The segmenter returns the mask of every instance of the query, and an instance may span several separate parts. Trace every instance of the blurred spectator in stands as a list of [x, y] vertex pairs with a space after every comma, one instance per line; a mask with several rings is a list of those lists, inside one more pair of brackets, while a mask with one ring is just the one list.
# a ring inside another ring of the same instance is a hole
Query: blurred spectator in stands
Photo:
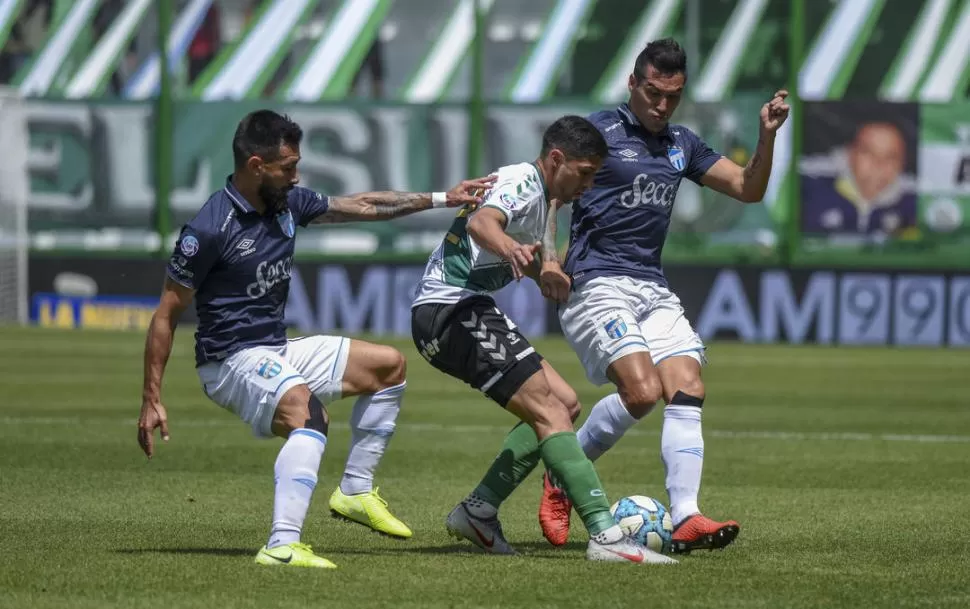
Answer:
[[17, 21], [13, 24], [9, 37], [0, 54], [0, 84], [11, 83], [17, 73], [33, 55], [40, 51], [48, 32], [51, 23], [52, 13], [52, 0], [29, 0], [24, 7]]
[[354, 80], [352, 85], [352, 89], [357, 96], [365, 96], [362, 91], [361, 84], [362, 78], [365, 73], [369, 73], [371, 86], [371, 97], [375, 99], [380, 99], [384, 98], [383, 81], [384, 70], [383, 57], [383, 44], [378, 33], [373, 42], [362, 64], [355, 75]]
[[[277, 87], [283, 84], [289, 74], [292, 67], [293, 59], [292, 50], [288, 50], [270, 81], [266, 85], [262, 93], [263, 97], [271, 97], [275, 94]], [[256, 16], [264, 0], [252, 0], [247, 6], [245, 12], [244, 27], [248, 27]]]
[[[123, 4], [122, 0], [104, 0], [98, 8], [92, 23], [92, 28], [94, 36], [92, 44], [96, 46], [110, 28], [114, 20], [123, 8]], [[123, 72], [124, 66], [119, 66], [112, 74], [109, 83], [107, 94], [113, 96], [119, 95], [123, 85], [124, 76]], [[126, 56], [132, 52], [130, 46]]]
[[205, 69], [220, 50], [221, 44], [221, 34], [219, 10], [217, 3], [212, 3], [203, 21], [191, 43], [188, 50], [189, 62], [189, 82], [193, 83]]

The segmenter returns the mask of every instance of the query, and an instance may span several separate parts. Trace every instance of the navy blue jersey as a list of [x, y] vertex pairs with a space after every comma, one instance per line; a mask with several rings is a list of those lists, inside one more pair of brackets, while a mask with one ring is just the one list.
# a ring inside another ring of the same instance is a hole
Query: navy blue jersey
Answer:
[[328, 198], [305, 188], [293, 188], [288, 195], [288, 210], [274, 216], [265, 216], [257, 212], [227, 179], [225, 188], [213, 194], [193, 219], [183, 227], [167, 267], [168, 277], [184, 286], [194, 289], [198, 323], [195, 348], [197, 365], [224, 359], [231, 354], [247, 347], [284, 345], [286, 338], [284, 317], [294, 250], [295, 226], [304, 226], [328, 209]]
[[589, 118], [603, 134], [610, 152], [595, 177], [592, 188], [573, 204], [570, 246], [564, 269], [576, 286], [598, 276], [625, 276], [667, 284], [661, 265], [661, 254], [669, 226], [672, 207], [682, 179], [687, 178], [697, 183], [720, 156], [687, 127], [669, 124], [661, 134], [651, 134], [643, 128], [628, 106], [625, 104], [614, 110], [593, 113]]

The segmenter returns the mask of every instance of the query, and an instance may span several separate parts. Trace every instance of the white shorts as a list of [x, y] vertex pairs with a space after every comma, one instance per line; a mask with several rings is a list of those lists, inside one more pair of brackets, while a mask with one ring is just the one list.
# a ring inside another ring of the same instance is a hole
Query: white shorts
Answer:
[[702, 364], [706, 363], [704, 356], [704, 344], [687, 319], [679, 299], [668, 289], [654, 282], [624, 277], [599, 277], [588, 281], [572, 292], [568, 301], [559, 311], [560, 324], [567, 340], [582, 362], [589, 380], [596, 385], [603, 385], [608, 381], [606, 370], [613, 362], [631, 353], [649, 352], [655, 364], [671, 356], [684, 355], [692, 357]]
[[198, 375], [207, 396], [218, 405], [232, 412], [251, 425], [254, 434], [259, 437], [272, 437], [271, 424], [278, 402], [289, 388], [303, 384], [325, 405], [340, 398], [342, 393], [342, 381], [347, 363], [350, 339], [332, 336], [309, 336], [289, 340], [283, 347], [256, 347], [242, 350], [219, 362], [209, 362], [197, 368]]

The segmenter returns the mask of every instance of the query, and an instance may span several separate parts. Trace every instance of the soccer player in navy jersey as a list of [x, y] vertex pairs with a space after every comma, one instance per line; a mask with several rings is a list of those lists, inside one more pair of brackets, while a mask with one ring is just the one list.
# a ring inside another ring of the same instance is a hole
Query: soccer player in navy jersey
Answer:
[[297, 225], [390, 219], [430, 208], [482, 203], [475, 193], [489, 189], [494, 177], [464, 181], [447, 193], [372, 192], [348, 196], [325, 196], [297, 185], [302, 129], [288, 118], [266, 109], [247, 114], [239, 124], [232, 143], [235, 167], [222, 189], [213, 194], [181, 232], [168, 264], [162, 295], [148, 331], [144, 357], [144, 384], [137, 438], [149, 459], [154, 453], [153, 431], [160, 427], [162, 440], [169, 440], [166, 410], [161, 403], [162, 378], [179, 316], [194, 298], [198, 315], [195, 355], [198, 376], [207, 398], [243, 419], [258, 437], [277, 436], [286, 439], [275, 462], [275, 494], [272, 526], [268, 542], [255, 556], [258, 564], [332, 568], [336, 565], [314, 552], [299, 539], [327, 441], [329, 418], [325, 404], [344, 397], [357, 396], [350, 419], [352, 437], [344, 474], [328, 503], [333, 513], [393, 537], [410, 538], [413, 532], [391, 513], [373, 486], [373, 474], [394, 431], [405, 384], [405, 357], [392, 347], [334, 336], [310, 336], [287, 340], [284, 319]]
[[[543, 294], [560, 302], [559, 315], [565, 337], [580, 358], [591, 382], [601, 385], [611, 381], [618, 390], [596, 404], [578, 434], [586, 455], [593, 461], [615, 444], [626, 431], [649, 412], [661, 398], [665, 403], [661, 450], [674, 528], [672, 550], [679, 553], [726, 547], [740, 531], [737, 521], [717, 522], [701, 514], [698, 504], [704, 449], [701, 427], [705, 390], [701, 375], [705, 347], [687, 319], [678, 298], [669, 290], [661, 264], [661, 253], [669, 226], [672, 206], [682, 179], [686, 178], [749, 204], [762, 200], [769, 180], [776, 132], [788, 117], [787, 91], [779, 90], [760, 110], [760, 133], [755, 152], [744, 168], [717, 153], [685, 126], [668, 123], [682, 97], [687, 78], [687, 56], [675, 40], [665, 39], [649, 43], [638, 57], [628, 83], [630, 100], [616, 109], [598, 112], [589, 117], [607, 139], [609, 153], [591, 188], [573, 203], [570, 243], [564, 266], [557, 259], [553, 221], [543, 241], [543, 267], [540, 280]], [[539, 517], [545, 537], [555, 545], [564, 544], [568, 538], [570, 506], [567, 496], [546, 473]]]

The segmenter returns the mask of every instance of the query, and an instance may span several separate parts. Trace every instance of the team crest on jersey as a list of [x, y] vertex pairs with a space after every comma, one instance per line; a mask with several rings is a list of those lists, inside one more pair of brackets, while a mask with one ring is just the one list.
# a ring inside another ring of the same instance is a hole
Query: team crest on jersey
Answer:
[[667, 150], [667, 155], [673, 167], [678, 171], [683, 171], [686, 166], [686, 158], [683, 149], [678, 146], [669, 146]]
[[295, 234], [295, 224], [291, 212], [288, 210], [282, 213], [277, 216], [277, 220], [285, 235], [290, 238], [293, 238]]
[[199, 242], [196, 237], [189, 235], [185, 235], [181, 240], [179, 245], [180, 249], [185, 256], [190, 257], [194, 256], [199, 251]]
[[270, 357], [264, 357], [257, 363], [256, 368], [257, 374], [266, 379], [271, 379], [280, 374], [282, 367], [280, 363]]
[[614, 318], [605, 324], [604, 328], [608, 336], [613, 339], [618, 339], [624, 336], [628, 332], [628, 327], [622, 319], [618, 318]]

